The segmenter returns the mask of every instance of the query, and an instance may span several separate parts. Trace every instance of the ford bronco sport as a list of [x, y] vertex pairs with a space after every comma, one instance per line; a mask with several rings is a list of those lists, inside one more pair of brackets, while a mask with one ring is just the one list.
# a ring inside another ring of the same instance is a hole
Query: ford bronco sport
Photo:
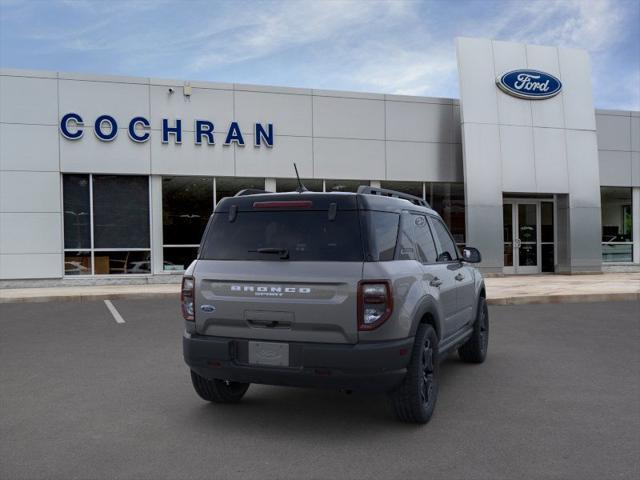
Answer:
[[239, 402], [251, 384], [328, 387], [344, 390], [387, 392], [394, 413], [401, 421], [426, 423], [433, 414], [438, 392], [439, 360], [456, 349], [463, 362], [483, 363], [487, 352], [489, 328], [485, 289], [481, 274], [469, 264], [481, 261], [478, 250], [464, 247], [461, 256], [441, 217], [423, 199], [388, 190], [360, 186], [357, 193], [319, 193], [303, 191], [287, 193], [244, 191], [219, 203], [206, 228], [197, 258], [188, 268], [183, 278], [181, 300], [186, 329], [183, 338], [184, 359], [190, 368], [193, 385], [198, 395], [208, 401], [222, 403]]

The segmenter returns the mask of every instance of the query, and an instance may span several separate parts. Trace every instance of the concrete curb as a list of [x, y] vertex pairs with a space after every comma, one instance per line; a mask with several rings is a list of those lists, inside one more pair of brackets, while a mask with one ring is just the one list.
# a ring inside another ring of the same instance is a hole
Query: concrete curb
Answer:
[[[512, 296], [489, 298], [487, 304], [496, 306], [513, 305], [542, 304], [583, 303], [625, 301], [640, 301], [640, 292], [619, 292], [615, 293], [591, 294], [593, 293]], [[105, 300], [156, 299], [172, 298], [178, 300], [180, 292], [130, 292], [94, 293], [63, 295], [45, 295], [41, 296], [29, 295], [12, 297], [2, 296], [0, 291], [0, 304], [13, 303], [40, 303], [57, 301], [58, 302], [85, 302]]]
[[640, 301], [640, 292], [619, 292], [617, 293], [612, 293], [594, 294], [590, 293], [570, 294], [542, 295], [530, 295], [489, 298], [487, 304], [500, 306], [509, 305], [544, 304], [579, 303], [611, 302], [622, 301]]
[[57, 302], [85, 302], [105, 300], [118, 300], [141, 299], [159, 299], [168, 298], [179, 299], [179, 292], [136, 292], [134, 293], [106, 293], [67, 295], [24, 296], [20, 297], [4, 297], [0, 296], [0, 304], [15, 303], [32, 303]]

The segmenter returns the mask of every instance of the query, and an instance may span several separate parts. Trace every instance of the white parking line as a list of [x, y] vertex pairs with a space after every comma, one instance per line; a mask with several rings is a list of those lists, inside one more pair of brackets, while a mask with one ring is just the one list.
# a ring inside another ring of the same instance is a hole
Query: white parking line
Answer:
[[114, 318], [117, 323], [125, 323], [125, 321], [119, 313], [115, 307], [110, 300], [104, 300], [104, 302], [106, 306]]

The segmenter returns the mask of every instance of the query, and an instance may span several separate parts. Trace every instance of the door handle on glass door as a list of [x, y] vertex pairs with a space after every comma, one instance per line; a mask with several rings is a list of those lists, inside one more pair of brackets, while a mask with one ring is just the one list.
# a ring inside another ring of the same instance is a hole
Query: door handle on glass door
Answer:
[[438, 277], [434, 277], [430, 282], [430, 286], [437, 287], [439, 287], [442, 283], [442, 282]]

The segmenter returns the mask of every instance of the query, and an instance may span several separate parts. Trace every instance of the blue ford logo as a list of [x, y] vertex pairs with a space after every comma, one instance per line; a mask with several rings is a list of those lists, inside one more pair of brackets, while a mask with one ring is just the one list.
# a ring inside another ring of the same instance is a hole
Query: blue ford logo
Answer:
[[547, 73], [535, 70], [513, 70], [503, 74], [496, 79], [497, 86], [506, 93], [516, 97], [527, 99], [543, 99], [550, 98], [556, 95], [561, 91], [562, 85], [559, 79]]
[[215, 306], [211, 305], [203, 305], [200, 307], [202, 311], [210, 313], [215, 311], [216, 310]]

